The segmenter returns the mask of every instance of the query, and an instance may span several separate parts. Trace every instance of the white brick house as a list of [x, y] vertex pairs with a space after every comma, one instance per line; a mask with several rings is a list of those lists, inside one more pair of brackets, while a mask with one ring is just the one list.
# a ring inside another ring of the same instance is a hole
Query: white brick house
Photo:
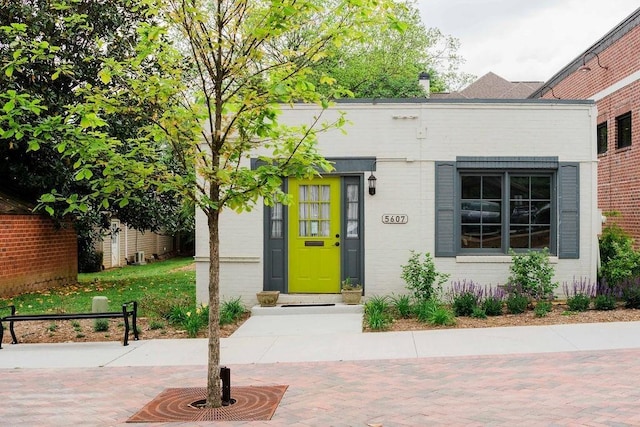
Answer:
[[[365, 296], [404, 293], [405, 285], [399, 275], [412, 250], [432, 253], [439, 271], [451, 274], [451, 282], [469, 280], [486, 285], [504, 284], [509, 274], [510, 250], [549, 247], [556, 272], [555, 281], [571, 281], [575, 277], [595, 281], [598, 258], [597, 236], [601, 227], [601, 216], [597, 209], [597, 165], [595, 131], [596, 109], [591, 101], [541, 100], [412, 100], [343, 102], [324, 114], [328, 118], [342, 110], [350, 122], [344, 134], [336, 130], [321, 135], [319, 148], [323, 156], [335, 162], [335, 172], [313, 182], [291, 181], [286, 187], [296, 200], [295, 206], [270, 208], [258, 206], [251, 213], [238, 214], [225, 210], [221, 217], [221, 299], [241, 296], [247, 304], [255, 303], [255, 293], [264, 289], [280, 290], [282, 294], [313, 294], [328, 297], [339, 292], [341, 280], [347, 277], [364, 284]], [[199, 212], [196, 222], [197, 301], [207, 301], [208, 271], [208, 243], [205, 217]], [[281, 120], [291, 123], [309, 123], [319, 110], [312, 105], [298, 105], [285, 111]], [[375, 194], [370, 196], [368, 189], [371, 173], [377, 178]]]

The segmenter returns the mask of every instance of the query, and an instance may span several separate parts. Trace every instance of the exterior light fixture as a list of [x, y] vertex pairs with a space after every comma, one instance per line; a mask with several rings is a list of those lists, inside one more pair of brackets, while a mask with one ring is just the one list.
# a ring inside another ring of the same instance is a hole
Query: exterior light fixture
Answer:
[[601, 68], [608, 70], [608, 67], [601, 64], [599, 60], [599, 56], [597, 53], [593, 52], [588, 52], [583, 55], [582, 60], [582, 65], [578, 70], [578, 71], [585, 72], [590, 72], [591, 68], [590, 67], [586, 65], [586, 59], [587, 55], [595, 55], [595, 56], [597, 60], [597, 65]]
[[368, 178], [369, 189], [369, 194], [371, 195], [375, 195], [376, 193], [376, 183], [377, 179], [373, 174], [373, 170]]
[[548, 86], [544, 86], [541, 90], [542, 91], [544, 91], [545, 88], [548, 88], [551, 93], [552, 97], [556, 99], [561, 99], [560, 97], [556, 96], [554, 92], [552, 87]]

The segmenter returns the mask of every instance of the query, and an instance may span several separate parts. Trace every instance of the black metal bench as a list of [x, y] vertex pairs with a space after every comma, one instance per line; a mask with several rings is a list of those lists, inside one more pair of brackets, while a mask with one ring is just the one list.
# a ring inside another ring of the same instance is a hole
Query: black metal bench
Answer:
[[131, 318], [131, 323], [135, 340], [139, 340], [136, 322], [137, 316], [137, 301], [133, 301], [122, 304], [122, 311], [86, 313], [68, 313], [34, 314], [16, 314], [15, 306], [13, 305], [2, 307], [0, 309], [11, 308], [11, 314], [0, 318], [0, 350], [1, 348], [4, 331], [3, 322], [9, 322], [9, 328], [12, 338], [12, 344], [17, 344], [18, 341], [14, 331], [14, 322], [27, 321], [60, 320], [97, 319], [123, 318], [125, 327], [123, 345], [127, 347], [130, 330], [130, 323], [129, 318]]

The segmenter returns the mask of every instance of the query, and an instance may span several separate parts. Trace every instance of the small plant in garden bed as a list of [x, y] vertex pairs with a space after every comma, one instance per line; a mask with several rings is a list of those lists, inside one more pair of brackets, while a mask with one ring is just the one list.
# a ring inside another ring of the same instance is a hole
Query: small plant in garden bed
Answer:
[[588, 310], [592, 297], [596, 295], [597, 285], [591, 283], [585, 279], [579, 280], [578, 281], [574, 279], [571, 286], [565, 282], [563, 285], [564, 293], [567, 299], [567, 305], [570, 311], [575, 311], [580, 312]]
[[608, 294], [604, 294], [596, 295], [593, 302], [594, 308], [596, 310], [605, 311], [610, 310], [614, 310], [616, 307], [616, 297], [610, 293]]
[[226, 301], [222, 303], [220, 311], [220, 325], [232, 324], [239, 320], [247, 311], [242, 302], [240, 297]]
[[447, 326], [455, 325], [455, 317], [452, 311], [446, 307], [440, 302], [435, 299], [425, 299], [417, 302], [415, 308], [417, 319], [422, 322], [434, 325]]
[[387, 297], [381, 296], [373, 296], [366, 302], [364, 307], [365, 321], [371, 330], [384, 330], [388, 329], [392, 322], [392, 318], [389, 312], [390, 310], [390, 305]]
[[109, 321], [106, 319], [96, 319], [94, 323], [94, 331], [97, 332], [105, 332], [109, 330]]
[[498, 316], [503, 314], [503, 309], [506, 293], [504, 289], [500, 287], [495, 287], [488, 286], [484, 291], [484, 298], [481, 304], [482, 308], [488, 316]]
[[411, 300], [410, 296], [406, 295], [400, 295], [398, 296], [392, 296], [391, 300], [394, 309], [400, 318], [408, 318], [412, 315], [413, 309]]
[[520, 314], [525, 312], [529, 304], [529, 299], [526, 295], [516, 292], [512, 292], [514, 293], [510, 293], [506, 300], [506, 306], [509, 313], [514, 314]]
[[631, 309], [640, 309], [640, 278], [630, 280], [626, 280], [621, 286], [622, 299], [625, 303], [625, 307]]
[[548, 315], [548, 314], [552, 309], [552, 305], [550, 302], [544, 301], [539, 301], [536, 305], [534, 309], [534, 313], [536, 317], [544, 317]]
[[453, 310], [456, 316], [471, 316], [474, 310], [478, 305], [483, 293], [483, 288], [477, 285], [472, 281], [468, 282], [466, 281], [453, 283], [451, 294]]
[[449, 278], [448, 274], [441, 273], [436, 270], [434, 262], [429, 252], [424, 254], [424, 260], [421, 259], [421, 254], [412, 250], [410, 257], [406, 265], [401, 266], [402, 270], [401, 278], [406, 282], [406, 287], [412, 292], [415, 299], [419, 301], [426, 300], [433, 297], [438, 297], [442, 286]]
[[509, 286], [509, 292], [512, 292], [511, 288], [517, 287], [521, 293], [527, 295], [536, 301], [552, 299], [554, 290], [558, 286], [558, 282], [553, 282], [554, 270], [549, 260], [549, 252], [547, 247], [540, 251], [529, 250], [526, 254], [518, 254], [511, 250], [512, 262], [510, 268], [511, 274], [508, 280]]

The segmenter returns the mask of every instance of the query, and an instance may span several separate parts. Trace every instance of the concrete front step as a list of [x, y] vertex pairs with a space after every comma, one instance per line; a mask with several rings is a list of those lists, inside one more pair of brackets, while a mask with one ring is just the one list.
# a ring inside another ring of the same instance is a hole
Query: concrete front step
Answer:
[[282, 304], [278, 303], [275, 307], [268, 307], [254, 306], [251, 310], [251, 316], [274, 315], [289, 315], [312, 314], [363, 314], [363, 305], [349, 305], [341, 303], [328, 303], [331, 305], [320, 305], [319, 303], [299, 304]]

